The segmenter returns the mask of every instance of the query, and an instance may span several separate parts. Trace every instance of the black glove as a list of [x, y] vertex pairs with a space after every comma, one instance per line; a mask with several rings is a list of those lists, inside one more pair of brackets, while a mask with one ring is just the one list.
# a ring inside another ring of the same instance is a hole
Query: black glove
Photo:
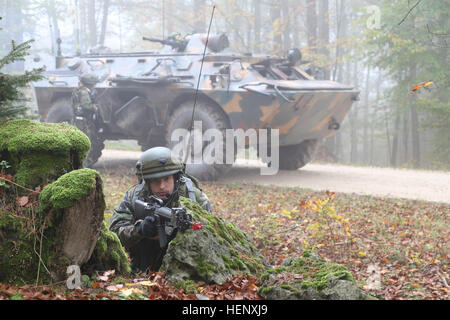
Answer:
[[138, 225], [137, 229], [138, 233], [146, 237], [154, 237], [157, 235], [156, 220], [154, 216], [148, 216]]

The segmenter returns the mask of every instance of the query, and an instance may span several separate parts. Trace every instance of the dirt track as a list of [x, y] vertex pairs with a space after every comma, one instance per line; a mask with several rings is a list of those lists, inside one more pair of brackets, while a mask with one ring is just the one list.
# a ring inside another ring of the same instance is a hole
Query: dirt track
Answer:
[[[277, 175], [267, 176], [260, 175], [260, 168], [263, 164], [258, 161], [238, 159], [229, 174], [220, 181], [225, 182], [234, 182], [306, 188], [317, 190], [326, 190], [338, 192], [352, 193], [425, 200], [430, 201], [450, 203], [450, 172], [364, 167], [359, 167], [343, 165], [319, 164], [309, 164], [297, 171], [279, 171]], [[141, 151], [128, 151], [105, 149], [95, 168], [118, 168], [122, 166], [134, 168]]]

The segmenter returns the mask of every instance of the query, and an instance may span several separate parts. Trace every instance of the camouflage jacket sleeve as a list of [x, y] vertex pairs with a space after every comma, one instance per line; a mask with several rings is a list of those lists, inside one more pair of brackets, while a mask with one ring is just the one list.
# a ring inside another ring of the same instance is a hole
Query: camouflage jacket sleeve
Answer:
[[195, 187], [194, 186], [195, 197], [196, 195], [196, 200], [201, 206], [201, 207], [209, 212], [211, 212], [211, 205], [209, 200], [205, 193], [199, 189]]
[[127, 249], [134, 247], [143, 237], [137, 231], [137, 224], [140, 222], [137, 222], [134, 216], [131, 201], [133, 195], [135, 191], [135, 188], [127, 191], [120, 202], [115, 206], [113, 214], [110, 221], [110, 230], [117, 234], [123, 246]]

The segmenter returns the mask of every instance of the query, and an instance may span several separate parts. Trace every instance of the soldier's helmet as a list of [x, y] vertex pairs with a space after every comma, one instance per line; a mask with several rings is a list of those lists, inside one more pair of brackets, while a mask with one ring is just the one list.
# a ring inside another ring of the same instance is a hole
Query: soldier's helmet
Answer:
[[175, 174], [179, 172], [183, 172], [184, 167], [180, 160], [173, 156], [171, 150], [165, 147], [154, 147], [149, 149], [142, 153], [136, 165], [136, 175], [145, 180], [148, 179], [159, 178]]
[[172, 33], [168, 35], [167, 39], [170, 40], [177, 41], [182, 40], [181, 34], [177, 32], [172, 32]]
[[85, 85], [90, 86], [94, 85], [99, 82], [99, 77], [94, 74], [93, 74], [87, 73], [89, 74], [84, 74], [80, 76], [80, 82], [84, 84]]

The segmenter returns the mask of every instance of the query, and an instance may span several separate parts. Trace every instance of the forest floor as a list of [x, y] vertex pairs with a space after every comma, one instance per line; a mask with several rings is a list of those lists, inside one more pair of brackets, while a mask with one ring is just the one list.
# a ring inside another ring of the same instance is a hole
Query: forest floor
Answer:
[[[297, 187], [266, 186], [228, 181], [201, 183], [203, 190], [208, 196], [213, 206], [213, 213], [236, 225], [251, 238], [271, 265], [280, 265], [285, 258], [299, 256], [306, 249], [315, 251], [328, 260], [345, 265], [353, 274], [359, 285], [365, 292], [380, 299], [408, 300], [421, 299], [444, 300], [449, 298], [450, 203], [335, 192], [331, 189], [320, 191]], [[64, 283], [48, 286], [35, 287], [31, 285], [19, 287], [0, 283], [0, 299], [238, 299], [261, 299], [257, 293], [259, 279], [249, 276], [232, 277], [225, 285], [190, 284], [179, 287], [168, 286], [163, 273], [156, 272], [146, 275], [134, 275], [131, 279], [107, 270], [89, 278], [84, 277], [82, 290], [67, 290]], [[108, 221], [115, 205], [119, 202], [125, 191], [136, 183], [135, 171], [128, 165], [97, 168], [103, 177], [106, 206], [105, 217]]]

